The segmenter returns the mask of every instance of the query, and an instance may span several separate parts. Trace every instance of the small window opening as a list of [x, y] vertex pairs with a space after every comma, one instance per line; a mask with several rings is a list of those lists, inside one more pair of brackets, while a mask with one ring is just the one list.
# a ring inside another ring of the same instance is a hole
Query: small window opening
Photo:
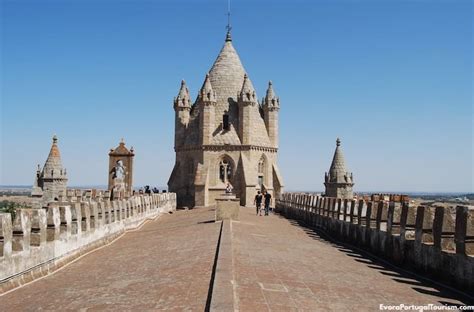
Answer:
[[223, 114], [223, 130], [226, 131], [230, 130], [229, 115], [225, 114], [224, 116]]
[[232, 176], [232, 165], [226, 160], [222, 160], [219, 165], [219, 177], [222, 182], [226, 183], [230, 181]]

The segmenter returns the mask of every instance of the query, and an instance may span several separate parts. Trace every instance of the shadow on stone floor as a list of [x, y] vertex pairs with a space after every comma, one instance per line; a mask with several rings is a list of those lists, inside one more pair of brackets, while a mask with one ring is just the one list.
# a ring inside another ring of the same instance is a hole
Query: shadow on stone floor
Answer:
[[320, 229], [309, 226], [301, 220], [287, 218], [278, 214], [275, 214], [276, 217], [288, 220], [293, 225], [302, 228], [308, 236], [318, 241], [336, 248], [347, 256], [352, 257], [356, 261], [364, 264], [368, 267], [379, 271], [379, 273], [392, 277], [395, 282], [402, 283], [415, 286], [411, 288], [418, 292], [442, 298], [438, 302], [445, 305], [462, 306], [458, 304], [447, 300], [457, 300], [467, 305], [474, 305], [474, 300], [463, 294], [434, 283], [431, 281], [422, 277], [401, 269], [393, 265], [378, 259], [370, 253], [359, 249], [349, 244], [335, 240]]
[[215, 223], [215, 220], [211, 219], [213, 220], [209, 220], [197, 222], [197, 224], [202, 224]]

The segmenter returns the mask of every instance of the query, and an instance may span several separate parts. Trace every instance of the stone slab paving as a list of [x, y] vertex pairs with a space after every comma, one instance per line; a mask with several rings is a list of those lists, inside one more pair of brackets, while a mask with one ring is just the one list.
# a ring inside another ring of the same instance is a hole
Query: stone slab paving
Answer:
[[182, 311], [203, 311], [205, 308], [220, 227], [219, 223], [208, 222], [214, 219], [214, 211], [210, 209], [179, 211], [171, 215], [165, 215], [144, 225], [140, 230], [128, 233], [110, 245], [89, 254], [52, 275], [32, 283], [0, 297], [0, 311], [39, 311], [43, 310], [66, 311], [95, 311], [99, 310], [122, 311], [157, 311], [161, 310]]
[[243, 311], [379, 311], [379, 304], [391, 305], [408, 304], [418, 305], [447, 303], [452, 304], [463, 303], [455, 299], [456, 295], [445, 289], [437, 289], [427, 282], [369, 259], [364, 255], [325, 240], [311, 230], [300, 226], [293, 220], [288, 220], [278, 215], [262, 216], [255, 216], [255, 210], [250, 208], [241, 208], [240, 221], [231, 221], [233, 263], [234, 271], [234, 308]]

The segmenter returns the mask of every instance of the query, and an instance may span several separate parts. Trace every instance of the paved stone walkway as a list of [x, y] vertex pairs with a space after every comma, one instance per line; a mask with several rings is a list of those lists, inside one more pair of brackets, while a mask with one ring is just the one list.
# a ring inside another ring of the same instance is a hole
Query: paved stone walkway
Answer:
[[203, 311], [206, 303], [219, 232], [220, 224], [206, 222], [214, 219], [214, 212], [209, 209], [188, 211], [179, 211], [171, 215], [165, 215], [144, 225], [140, 230], [128, 233], [112, 244], [87, 255], [54, 274], [0, 297], [0, 311], [36, 311], [41, 310], [68, 311], [96, 311], [100, 310], [121, 311], [186, 310]]
[[234, 291], [238, 308], [243, 311], [379, 311], [379, 304], [391, 305], [408, 304], [423, 305], [431, 303], [440, 305], [442, 303], [458, 304], [462, 302], [452, 299], [455, 295], [445, 290], [439, 291], [424, 282], [368, 259], [363, 255], [332, 243], [323, 239], [312, 231], [298, 225], [295, 221], [285, 219], [277, 215], [266, 216], [255, 216], [255, 210], [241, 208], [240, 221], [231, 223], [234, 266]]
[[[221, 263], [232, 270], [217, 270], [216, 280], [221, 281], [224, 273], [227, 280], [232, 279], [230, 300], [237, 311], [379, 311], [379, 304], [459, 304], [454, 294], [446, 290], [434, 288], [426, 282], [388, 267], [359, 253], [331, 242], [292, 221], [273, 214], [268, 217], [256, 216], [252, 208], [241, 208], [240, 221], [230, 222], [230, 230], [223, 231], [221, 246], [228, 246], [231, 251], [219, 253]], [[0, 297], [0, 311], [36, 311], [41, 310], [72, 311], [205, 311], [221, 224], [212, 222], [214, 215], [213, 209], [195, 209], [162, 216], [157, 220], [148, 222], [140, 230], [128, 233], [112, 244], [89, 254], [54, 274]], [[213, 293], [213, 301], [219, 294], [218, 290]]]

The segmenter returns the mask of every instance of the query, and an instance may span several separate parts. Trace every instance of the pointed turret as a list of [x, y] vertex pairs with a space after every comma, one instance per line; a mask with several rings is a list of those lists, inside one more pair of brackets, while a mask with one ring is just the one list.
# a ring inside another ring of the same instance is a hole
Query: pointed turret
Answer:
[[270, 141], [273, 147], [278, 148], [279, 141], [278, 140], [278, 111], [280, 106], [279, 97], [277, 97], [273, 89], [273, 85], [271, 81], [269, 81], [267, 92], [262, 104], [263, 105], [264, 117], [265, 123]]
[[255, 123], [262, 122], [259, 111], [256, 93], [254, 88], [250, 80], [245, 73], [243, 82], [242, 87], [238, 95], [239, 119], [239, 135], [242, 145], [251, 145], [254, 141], [254, 137], [251, 129], [254, 129]]
[[[32, 192], [35, 197], [39, 197], [44, 196], [40, 199], [46, 204], [51, 201], [58, 199], [60, 195], [64, 195], [67, 185], [67, 173], [65, 168], [63, 168], [59, 149], [57, 136], [54, 134], [52, 141], [52, 145], [47, 159], [41, 171], [39, 165], [36, 174], [35, 181]], [[40, 189], [42, 190], [43, 194], [41, 194]]]
[[56, 134], [53, 137], [53, 142], [51, 147], [50, 152], [43, 168], [42, 175], [43, 178], [60, 178], [65, 177], [65, 172], [63, 168], [59, 149], [57, 144], [58, 140]]
[[352, 188], [354, 184], [353, 181], [353, 177], [352, 173], [348, 172], [346, 169], [345, 161], [342, 150], [341, 146], [341, 140], [337, 137], [336, 144], [336, 148], [331, 165], [329, 171], [325, 173], [326, 196], [347, 199], [353, 199], [353, 193]]
[[178, 95], [174, 99], [174, 106], [175, 110], [181, 108], [189, 108], [190, 110], [191, 105], [191, 101], [188, 88], [187, 89], [186, 83], [183, 79], [181, 82], [181, 86]]
[[244, 74], [244, 79], [242, 87], [238, 97], [239, 103], [241, 103], [245, 105], [255, 105], [257, 102], [256, 93], [252, 83], [248, 77], [247, 74]]
[[264, 107], [268, 107], [270, 109], [279, 109], [280, 105], [279, 101], [279, 97], [277, 97], [274, 91], [272, 81], [269, 81], [267, 90], [265, 98], [263, 103]]
[[200, 133], [200, 144], [205, 145], [210, 144], [212, 139], [212, 135], [215, 129], [215, 107], [217, 102], [216, 98], [216, 94], [212, 87], [211, 80], [210, 82], [209, 74], [206, 74], [206, 77], [202, 87], [199, 93], [199, 97], [198, 99], [200, 107], [200, 127], [202, 130]]
[[190, 98], [189, 91], [184, 80], [182, 80], [180, 89], [177, 97], [174, 98], [175, 120], [175, 148], [183, 144], [184, 139], [185, 135], [185, 131], [188, 125], [190, 118], [191, 102]]
[[212, 87], [211, 82], [209, 76], [209, 74], [206, 74], [206, 77], [202, 87], [199, 94], [200, 100], [206, 103], [216, 103], [216, 94]]

